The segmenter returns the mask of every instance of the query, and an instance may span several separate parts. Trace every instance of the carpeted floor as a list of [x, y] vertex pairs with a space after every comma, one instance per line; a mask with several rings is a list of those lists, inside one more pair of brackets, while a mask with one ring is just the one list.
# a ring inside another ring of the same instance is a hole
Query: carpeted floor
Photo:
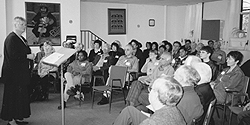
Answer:
[[[111, 112], [111, 114], [109, 114], [108, 107], [109, 109], [108, 105], [101, 105], [101, 106], [96, 104], [101, 98], [101, 94], [96, 94], [95, 103], [93, 109], [91, 109], [91, 98], [89, 93], [85, 95], [85, 101], [81, 103], [81, 106], [79, 105], [79, 101], [74, 99], [73, 97], [70, 98], [67, 104], [67, 108], [65, 110], [65, 125], [111, 125], [120, 112], [125, 106], [123, 99], [122, 94], [117, 93], [119, 94], [114, 95]], [[61, 125], [61, 110], [58, 110], [57, 108], [59, 104], [60, 100], [60, 94], [58, 93], [50, 93], [48, 101], [36, 102], [32, 102], [31, 105], [31, 117], [25, 120], [29, 122], [29, 125]], [[3, 84], [0, 84], [0, 109], [1, 111], [2, 104], [3, 88]], [[5, 125], [8, 123], [7, 122], [0, 119], [0, 125]]]
[[[108, 109], [108, 105], [103, 105], [101, 106], [96, 104], [101, 98], [101, 94], [96, 94], [95, 102], [94, 107], [95, 108], [91, 109], [91, 98], [89, 93], [85, 95], [85, 100], [80, 106], [78, 101], [71, 97], [68, 102], [67, 104], [67, 108], [65, 110], [65, 125], [112, 125], [113, 121], [115, 120], [119, 113], [125, 106], [122, 94], [115, 94], [113, 100], [111, 114], [109, 114]], [[58, 93], [50, 93], [48, 101], [36, 102], [32, 102], [31, 105], [31, 117], [25, 120], [29, 122], [29, 125], [61, 125], [61, 110], [58, 110], [57, 108], [59, 104], [60, 100], [60, 94]], [[215, 111], [213, 117], [214, 117], [215, 125], [221, 125], [222, 121], [218, 117]], [[3, 84], [0, 84], [0, 109], [1, 111], [2, 104], [3, 88]], [[0, 125], [5, 125], [8, 123], [7, 122], [0, 119]], [[236, 120], [234, 116], [232, 125], [236, 125]], [[223, 111], [219, 110], [220, 115], [222, 118], [222, 112]], [[226, 125], [229, 123], [227, 122], [224, 124]], [[227, 118], [229, 118], [228, 116], [227, 114]]]

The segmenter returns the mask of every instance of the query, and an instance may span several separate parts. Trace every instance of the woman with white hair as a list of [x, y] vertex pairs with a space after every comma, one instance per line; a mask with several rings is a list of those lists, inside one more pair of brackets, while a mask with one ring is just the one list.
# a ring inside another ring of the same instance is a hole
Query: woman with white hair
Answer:
[[176, 106], [180, 99], [181, 99], [183, 92], [181, 85], [174, 78], [170, 77], [161, 77], [157, 79], [156, 79], [153, 84], [150, 90], [149, 96], [150, 106], [154, 112], [152, 115], [143, 113], [138, 110], [134, 107], [133, 106], [129, 106], [123, 109], [122, 111], [116, 119], [114, 123], [114, 125], [128, 125], [132, 124], [136, 125], [140, 124], [141, 125], [172, 125], [186, 125], [185, 121], [179, 110], [178, 110]]
[[199, 82], [198, 82], [196, 87], [195, 85], [195, 90], [199, 97], [202, 105], [203, 107], [204, 112], [202, 116], [202, 120], [199, 122], [203, 122], [203, 120], [205, 116], [209, 105], [211, 101], [215, 99], [215, 96], [213, 91], [210, 85], [210, 83], [212, 76], [212, 71], [209, 65], [205, 63], [201, 62], [195, 62], [197, 63], [192, 63], [191, 66], [195, 69], [196, 69], [199, 74], [201, 78]]
[[184, 63], [184, 65], [191, 65], [192, 63], [201, 62], [202, 62], [200, 58], [196, 56], [191, 55], [187, 57]]
[[182, 98], [180, 102], [179, 102], [177, 106], [178, 108], [181, 112], [187, 124], [187, 125], [191, 125], [193, 119], [196, 119], [200, 117], [203, 113], [203, 107], [200, 101], [199, 97], [196, 92], [195, 93], [194, 87], [200, 80], [200, 76], [198, 72], [191, 66], [186, 65], [182, 65], [176, 70], [174, 74], [174, 78], [182, 85], [184, 93]]

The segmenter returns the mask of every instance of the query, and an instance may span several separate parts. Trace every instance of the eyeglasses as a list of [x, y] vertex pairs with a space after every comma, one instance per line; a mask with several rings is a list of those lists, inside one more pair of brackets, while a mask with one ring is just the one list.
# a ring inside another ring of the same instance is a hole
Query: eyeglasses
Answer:
[[152, 89], [152, 86], [148, 86], [148, 91], [149, 93]]

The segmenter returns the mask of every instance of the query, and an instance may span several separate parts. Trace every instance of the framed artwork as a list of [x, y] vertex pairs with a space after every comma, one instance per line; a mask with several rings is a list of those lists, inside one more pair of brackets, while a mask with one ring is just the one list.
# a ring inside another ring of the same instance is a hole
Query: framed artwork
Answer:
[[154, 27], [155, 25], [155, 20], [153, 19], [149, 19], [149, 26]]
[[27, 27], [26, 32], [26, 38], [28, 42], [28, 45], [33, 46], [38, 46], [42, 43], [47, 40], [50, 40], [52, 44], [52, 45], [59, 46], [61, 45], [61, 40], [60, 15], [60, 4], [58, 3], [47, 3], [29, 2], [25, 2], [26, 12]]
[[126, 34], [126, 9], [113, 9], [109, 8], [108, 11], [108, 35], [114, 35], [119, 34], [117, 35], [122, 34]]

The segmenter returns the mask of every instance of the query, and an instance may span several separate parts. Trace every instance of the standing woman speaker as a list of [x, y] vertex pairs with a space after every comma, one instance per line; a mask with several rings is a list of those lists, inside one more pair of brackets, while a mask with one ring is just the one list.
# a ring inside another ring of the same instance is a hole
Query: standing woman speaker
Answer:
[[31, 113], [30, 108], [30, 102], [28, 94], [28, 86], [30, 82], [31, 74], [30, 70], [32, 65], [33, 59], [35, 58], [35, 54], [31, 53], [31, 50], [27, 43], [26, 39], [21, 34], [25, 32], [26, 26], [26, 20], [22, 17], [14, 17], [14, 29], [6, 38], [4, 42], [4, 60], [2, 70], [2, 75], [4, 86], [3, 105], [2, 103], [1, 118], [4, 120], [8, 121], [8, 125], [16, 125], [21, 123], [24, 124], [28, 124], [28, 122], [24, 122], [23, 119], [30, 117]]

